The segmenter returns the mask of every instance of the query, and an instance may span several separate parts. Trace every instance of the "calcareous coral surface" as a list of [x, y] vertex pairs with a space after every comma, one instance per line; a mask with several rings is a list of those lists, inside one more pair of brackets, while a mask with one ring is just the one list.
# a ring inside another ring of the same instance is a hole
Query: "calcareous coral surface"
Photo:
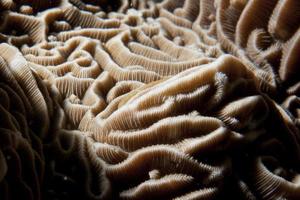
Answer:
[[174, 0], [155, 1], [147, 0], [0, 0], [0, 200], [43, 199], [48, 200], [105, 199], [166, 200], [231, 199], [300, 200], [300, 0]]

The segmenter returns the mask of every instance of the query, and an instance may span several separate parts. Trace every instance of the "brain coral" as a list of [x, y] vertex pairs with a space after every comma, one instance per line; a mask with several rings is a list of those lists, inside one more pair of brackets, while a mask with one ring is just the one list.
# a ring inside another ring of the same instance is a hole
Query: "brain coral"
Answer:
[[275, 199], [300, 200], [300, 57], [300, 2], [295, 0], [170, 0], [157, 1], [141, 0], [1, 0], [0, 8], [0, 200], [31, 199], [37, 200], [100, 199], [172, 199], [176, 200], [219, 199], [271, 200]]

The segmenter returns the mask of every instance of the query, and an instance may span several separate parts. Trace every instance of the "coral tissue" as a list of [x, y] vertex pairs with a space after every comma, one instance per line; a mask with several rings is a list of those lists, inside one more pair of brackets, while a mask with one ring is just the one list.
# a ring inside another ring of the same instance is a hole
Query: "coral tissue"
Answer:
[[146, 0], [0, 0], [0, 200], [34, 199], [57, 200], [92, 199], [133, 199], [137, 200], [154, 199], [194, 200], [199, 199], [296, 200], [300, 198], [300, 0], [172, 0], [154, 1]]

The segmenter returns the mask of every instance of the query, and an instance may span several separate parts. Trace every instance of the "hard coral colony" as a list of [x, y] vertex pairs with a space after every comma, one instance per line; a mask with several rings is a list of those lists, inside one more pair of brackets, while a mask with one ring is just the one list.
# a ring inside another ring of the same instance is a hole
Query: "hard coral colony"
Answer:
[[169, 199], [184, 200], [207, 199], [279, 199], [296, 200], [300, 197], [300, 0], [165, 0], [161, 2], [146, 0], [0, 0], [0, 53], [0, 199], [64, 199]]

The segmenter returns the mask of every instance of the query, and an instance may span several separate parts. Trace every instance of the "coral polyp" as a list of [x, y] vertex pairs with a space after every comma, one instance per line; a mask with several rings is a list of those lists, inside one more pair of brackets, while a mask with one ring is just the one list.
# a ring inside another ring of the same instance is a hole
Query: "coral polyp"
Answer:
[[195, 199], [280, 199], [295, 200], [300, 199], [300, 60], [298, 55], [300, 48], [300, 2], [293, 0], [166, 0], [161, 1], [141, 0], [36, 0], [1, 0], [0, 6], [0, 200], [29, 199], [40, 200], [67, 199], [133, 199], [137, 200], [154, 199], [190, 200]]

